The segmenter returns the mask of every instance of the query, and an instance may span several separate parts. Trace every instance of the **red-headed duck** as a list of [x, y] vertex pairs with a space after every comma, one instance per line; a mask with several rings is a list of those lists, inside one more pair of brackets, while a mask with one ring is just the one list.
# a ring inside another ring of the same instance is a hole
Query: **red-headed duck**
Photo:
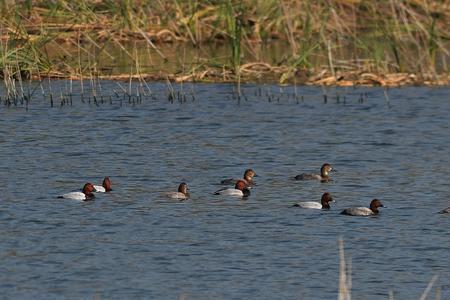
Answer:
[[74, 200], [79, 200], [84, 201], [93, 200], [95, 197], [93, 193], [95, 189], [94, 190], [94, 186], [90, 183], [86, 183], [83, 188], [81, 192], [72, 192], [64, 194], [58, 197], [59, 198], [69, 199]]
[[184, 182], [182, 182], [179, 186], [177, 192], [170, 192], [166, 193], [166, 196], [172, 199], [176, 199], [183, 200], [187, 199], [190, 197], [190, 193], [187, 191], [189, 190], [188, 185]]
[[108, 192], [112, 191], [111, 186], [111, 181], [109, 177], [105, 177], [103, 181], [101, 186], [99, 185], [94, 185], [95, 191], [101, 193]]
[[306, 202], [300, 202], [293, 205], [293, 207], [297, 207], [311, 209], [330, 209], [329, 201], [330, 202], [334, 202], [334, 201], [330, 193], [327, 192], [323, 194], [321, 198], [321, 202], [314, 202], [310, 201]]
[[445, 209], [439, 212], [439, 213], [443, 214], [448, 213], [450, 213], [450, 207], [449, 207]]
[[336, 172], [335, 171], [330, 164], [327, 163], [323, 164], [320, 171], [320, 175], [318, 174], [309, 174], [305, 173], [295, 176], [295, 180], [319, 180], [324, 182], [332, 180], [331, 179], [329, 175], [329, 173], [332, 171]]
[[370, 208], [364, 207], [356, 207], [348, 208], [342, 211], [341, 214], [347, 215], [358, 216], [366, 216], [375, 215], [379, 213], [378, 208], [381, 207], [385, 207], [381, 202], [381, 201], [377, 199], [373, 199], [370, 204]]
[[246, 169], [244, 173], [243, 179], [236, 179], [232, 178], [223, 180], [222, 179], [221, 184], [225, 185], [236, 184], [237, 181], [240, 180], [244, 180], [247, 184], [248, 185], [254, 185], [253, 177], [257, 177], [258, 175], [252, 170], [254, 169]]
[[228, 188], [219, 190], [214, 193], [216, 195], [225, 195], [239, 197], [246, 197], [250, 195], [250, 189], [247, 183], [243, 180], [238, 180], [235, 185], [235, 188]]

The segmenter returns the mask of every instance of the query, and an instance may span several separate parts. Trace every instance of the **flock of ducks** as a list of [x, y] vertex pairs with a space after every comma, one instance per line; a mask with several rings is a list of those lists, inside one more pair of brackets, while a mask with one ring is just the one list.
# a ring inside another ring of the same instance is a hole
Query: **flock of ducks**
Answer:
[[[231, 178], [220, 181], [222, 185], [230, 185], [234, 184], [234, 188], [223, 188], [216, 191], [213, 195], [222, 195], [242, 198], [250, 196], [251, 187], [255, 184], [253, 178], [258, 175], [251, 169], [246, 169], [242, 179], [237, 179]], [[69, 199], [83, 201], [89, 201], [95, 199], [95, 193], [103, 193], [112, 191], [111, 186], [111, 181], [109, 177], [105, 177], [101, 185], [94, 185], [91, 183], [86, 183], [83, 187], [81, 192], [72, 192], [64, 194], [57, 198]], [[344, 209], [340, 214], [355, 216], [366, 216], [377, 215], [379, 212], [378, 208], [385, 207], [379, 199], [373, 199], [368, 207], [352, 207]], [[295, 176], [294, 179], [303, 181], [308, 180], [318, 180], [322, 182], [326, 182], [331, 181], [330, 172], [336, 172], [330, 164], [326, 163], [321, 166], [320, 174], [309, 174], [305, 173]], [[306, 209], [330, 209], [330, 203], [334, 202], [332, 196], [329, 192], [325, 192], [322, 196], [320, 202], [314, 202], [310, 201], [297, 203], [292, 206]], [[179, 185], [178, 191], [164, 193], [168, 198], [180, 200], [180, 201], [188, 199], [190, 196], [188, 185], [184, 182]], [[438, 212], [441, 213], [450, 213], [450, 207]]]
[[94, 192], [101, 193], [108, 192], [112, 191], [111, 186], [111, 181], [109, 177], [105, 177], [102, 183], [102, 185], [94, 185], [91, 183], [86, 183], [83, 187], [81, 191], [82, 192], [72, 192], [64, 194], [60, 196], [57, 197], [59, 198], [68, 199], [72, 200], [87, 201], [93, 200], [95, 197]]

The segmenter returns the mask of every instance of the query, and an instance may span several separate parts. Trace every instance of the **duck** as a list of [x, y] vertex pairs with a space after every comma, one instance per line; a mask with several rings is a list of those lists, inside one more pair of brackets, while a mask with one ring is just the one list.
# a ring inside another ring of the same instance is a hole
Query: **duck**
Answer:
[[294, 204], [293, 207], [297, 207], [309, 209], [330, 209], [329, 201], [330, 202], [334, 202], [333, 198], [329, 192], [325, 192], [322, 196], [321, 198], [321, 202], [312, 202], [314, 201], [301, 202]]
[[170, 192], [166, 193], [166, 196], [172, 199], [185, 200], [189, 198], [190, 197], [190, 193], [187, 191], [189, 190], [188, 186], [185, 182], [181, 182], [179, 186], [177, 192]]
[[355, 216], [367, 216], [376, 215], [379, 213], [378, 208], [381, 207], [385, 207], [381, 202], [381, 201], [377, 199], [373, 199], [370, 204], [370, 208], [364, 207], [353, 207], [345, 209], [341, 212], [341, 214]]
[[237, 180], [237, 181], [234, 188], [229, 188], [221, 189], [215, 192], [214, 195], [223, 195], [239, 197], [248, 197], [250, 194], [250, 188], [247, 183], [247, 182], [241, 179], [239, 180]]
[[450, 207], [449, 207], [445, 209], [439, 212], [439, 213], [443, 214], [448, 213], [450, 213]]
[[333, 168], [329, 163], [324, 163], [326, 164], [323, 164], [320, 171], [320, 175], [318, 174], [313, 174], [303, 173], [298, 175], [293, 178], [296, 180], [319, 180], [323, 182], [330, 181], [331, 179], [329, 175], [330, 172], [332, 171], [336, 172]]
[[112, 191], [111, 186], [111, 181], [109, 177], [105, 177], [103, 181], [101, 186], [99, 185], [94, 185], [95, 191], [96, 192], [101, 193], [108, 192]]
[[64, 194], [57, 197], [60, 198], [73, 200], [77, 200], [86, 201], [92, 200], [96, 197], [93, 193], [95, 190], [94, 185], [90, 183], [86, 183], [83, 187], [82, 191], [80, 192], [72, 192]]
[[[253, 177], [258, 177], [258, 176], [254, 171], [253, 169], [246, 169], [243, 176], [243, 180], [248, 184], [246, 185], [254, 185]], [[239, 179], [230, 178], [221, 181], [221, 184], [226, 185], [236, 184], [236, 183]]]

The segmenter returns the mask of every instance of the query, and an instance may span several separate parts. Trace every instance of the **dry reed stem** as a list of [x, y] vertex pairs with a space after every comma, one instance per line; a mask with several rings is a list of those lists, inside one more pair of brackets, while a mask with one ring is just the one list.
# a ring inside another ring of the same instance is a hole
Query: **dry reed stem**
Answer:
[[[339, 272], [339, 287], [338, 300], [351, 300], [351, 262], [347, 265], [345, 258], [344, 249], [344, 243], [341, 237], [338, 241], [339, 255], [340, 259]], [[347, 270], [348, 267], [350, 270]]]
[[428, 284], [425, 290], [421, 296], [419, 300], [425, 300], [427, 298], [428, 294], [431, 290], [434, 284], [437, 280], [439, 276], [438, 275], [434, 275]]

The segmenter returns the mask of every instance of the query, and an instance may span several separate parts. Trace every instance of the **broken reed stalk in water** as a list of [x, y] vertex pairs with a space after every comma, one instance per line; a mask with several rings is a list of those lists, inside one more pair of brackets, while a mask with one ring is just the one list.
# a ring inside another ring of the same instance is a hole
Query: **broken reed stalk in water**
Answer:
[[[433, 276], [419, 300], [426, 300], [426, 299], [434, 284], [437, 280], [439, 276], [438, 275], [434, 275], [436, 276]], [[438, 297], [438, 294], [437, 295]]]

